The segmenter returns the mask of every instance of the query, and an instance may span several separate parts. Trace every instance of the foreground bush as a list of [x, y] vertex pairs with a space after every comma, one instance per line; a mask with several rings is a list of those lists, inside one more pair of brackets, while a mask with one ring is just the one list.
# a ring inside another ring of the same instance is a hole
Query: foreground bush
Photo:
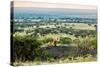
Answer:
[[13, 50], [14, 54], [13, 52], [14, 58], [15, 59], [23, 61], [28, 60], [33, 60], [35, 57], [36, 50], [42, 45], [41, 41], [38, 40], [36, 36], [36, 39], [35, 36], [15, 36], [14, 39], [13, 46]]
[[80, 42], [78, 46], [77, 47], [77, 51], [78, 49], [77, 53], [80, 55], [84, 56], [88, 54], [92, 54], [90, 55], [95, 56], [97, 55], [97, 42], [96, 37], [89, 37], [87, 38], [86, 38]]
[[[52, 38], [47, 38], [48, 39], [40, 40], [38, 36], [32, 36], [32, 35], [30, 36], [30, 35], [19, 36], [19, 35], [17, 35], [13, 37], [14, 39], [13, 39], [14, 41], [13, 41], [13, 51], [14, 53], [13, 53], [13, 58], [14, 58], [14, 60], [19, 60], [19, 61], [27, 61], [28, 60], [28, 61], [33, 61], [37, 59], [42, 60], [43, 61], [44, 60], [45, 61], [45, 60], [50, 60], [51, 61], [51, 59], [63, 58], [63, 57], [67, 57], [68, 58], [68, 57], [78, 57], [78, 56], [82, 56], [83, 57], [89, 54], [96, 56], [97, 53], [96, 54], [97, 42], [96, 42], [96, 37], [93, 37], [93, 38], [92, 37], [88, 39], [83, 39], [83, 40], [81, 40], [77, 38], [77, 39], [73, 40], [71, 38], [68, 38], [68, 37], [62, 37], [60, 38], [60, 42], [61, 44], [69, 44], [69, 45], [72, 44], [72, 43], [79, 44], [75, 46], [56, 46], [56, 47], [55, 46], [52, 46], [52, 47], [44, 47], [44, 50], [43, 47], [41, 48], [40, 47], [42, 44], [49, 42], [49, 41], [52, 41]], [[59, 52], [61, 51], [61, 54], [56, 56], [55, 56], [57, 52], [57, 51]], [[63, 54], [62, 53], [66, 53], [67, 52], [68, 53], [67, 55]], [[55, 51], [56, 49], [59, 49], [60, 51], [57, 50], [57, 51]], [[56, 52], [56, 53], [52, 54], [52, 52]], [[50, 53], [50, 50], [53, 51]], [[65, 49], [63, 51], [60, 50]], [[52, 48], [54, 51], [51, 50]], [[60, 47], [62, 47], [60, 48]], [[55, 48], [55, 50], [54, 49]], [[63, 48], [62, 48], [63, 47]]]

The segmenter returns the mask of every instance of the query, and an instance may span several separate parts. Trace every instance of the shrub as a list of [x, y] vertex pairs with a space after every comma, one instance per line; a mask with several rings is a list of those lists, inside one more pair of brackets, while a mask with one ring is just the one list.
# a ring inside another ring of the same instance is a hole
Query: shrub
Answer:
[[73, 43], [79, 45], [80, 44], [80, 40], [79, 39], [75, 39], [74, 38]]
[[61, 37], [60, 39], [60, 43], [65, 44], [71, 44], [72, 43], [72, 39], [67, 37]]
[[92, 37], [87, 37], [89, 38], [85, 38], [77, 47], [77, 54], [83, 56], [87, 56], [85, 55], [90, 54], [96, 56], [97, 52], [96, 51], [97, 45], [96, 38]]
[[43, 41], [44, 44], [52, 41], [52, 38], [44, 38]]
[[91, 42], [91, 48], [97, 49], [97, 42], [96, 37], [92, 39]]
[[30, 36], [15, 36], [14, 38], [13, 47], [14, 51], [13, 49], [14, 54], [13, 52], [15, 58], [13, 59], [17, 59], [22, 61], [27, 60], [33, 60], [35, 58], [35, 54], [36, 48], [37, 50], [40, 46], [41, 44], [42, 46], [41, 40], [40, 42], [37, 38]]

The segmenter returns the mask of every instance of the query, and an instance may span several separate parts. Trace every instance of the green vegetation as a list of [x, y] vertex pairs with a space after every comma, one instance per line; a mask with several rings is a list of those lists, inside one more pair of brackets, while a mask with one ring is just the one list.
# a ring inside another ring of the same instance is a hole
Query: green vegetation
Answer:
[[[13, 57], [14, 59], [13, 64], [16, 65], [35, 64], [40, 64], [57, 63], [75, 62], [76, 62], [96, 61], [97, 49], [97, 45], [96, 30], [94, 26], [96, 24], [79, 23], [57, 23], [52, 22], [54, 23], [47, 22], [49, 23], [42, 22], [44, 23], [29, 23], [31, 24], [25, 23], [23, 24], [15, 22], [15, 27], [18, 26], [18, 29], [16, 28], [14, 29], [13, 38], [13, 47], [14, 45], [13, 52]], [[22, 28], [19, 29], [19, 27], [20, 27]], [[26, 26], [30, 25], [29, 26], [29, 27]], [[26, 28], [23, 28], [24, 27]]]
[[93, 62], [97, 60], [96, 58], [91, 57], [85, 58], [81, 57], [77, 57], [80, 59], [71, 59], [71, 60], [67, 58], [63, 59], [55, 60], [56, 59], [51, 59], [51, 61], [44, 61], [44, 62], [39, 60], [31, 61], [27, 61], [23, 62], [21, 61], [17, 61], [13, 64], [16, 66], [21, 66], [19, 65], [23, 66], [28, 65], [29, 66], [30, 64], [30, 66], [34, 65], [47, 64], [56, 64], [61, 63], [59, 64], [65, 63], [69, 63], [82, 62]]

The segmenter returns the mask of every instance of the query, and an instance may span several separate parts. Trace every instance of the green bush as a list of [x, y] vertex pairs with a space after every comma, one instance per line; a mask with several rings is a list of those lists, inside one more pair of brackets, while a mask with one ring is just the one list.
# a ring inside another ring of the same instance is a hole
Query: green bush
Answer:
[[80, 40], [78, 39], [74, 39], [73, 42], [74, 44], [79, 45], [80, 44]]
[[96, 37], [92, 39], [91, 42], [91, 48], [97, 49], [97, 42]]
[[52, 41], [54, 39], [50, 38], [44, 38], [43, 41], [44, 44]]
[[63, 44], [71, 44], [72, 43], [72, 39], [67, 37], [61, 37], [60, 39], [60, 43]]
[[13, 48], [14, 52], [13, 50], [14, 54], [13, 52], [14, 56], [14, 59], [17, 59], [22, 61], [27, 60], [33, 60], [35, 57], [35, 53], [38, 48], [42, 45], [41, 40], [40, 42], [37, 38], [30, 36], [14, 36], [16, 37], [12, 37], [14, 38], [13, 44]]
[[81, 42], [77, 47], [77, 54], [82, 56], [86, 56], [84, 55], [90, 54], [96, 56], [97, 52], [96, 48], [97, 50], [97, 44], [96, 37], [89, 37], [87, 38], [86, 38], [83, 40]]
[[96, 49], [97, 47], [97, 42], [96, 37], [89, 37], [83, 40], [82, 41], [80, 45], [81, 47], [85, 47], [91, 49], [91, 48]]

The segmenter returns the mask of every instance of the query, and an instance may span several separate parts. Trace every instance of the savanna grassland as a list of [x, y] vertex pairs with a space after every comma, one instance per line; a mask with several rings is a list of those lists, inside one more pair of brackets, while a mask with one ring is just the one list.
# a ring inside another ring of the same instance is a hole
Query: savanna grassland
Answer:
[[83, 23], [75, 22], [77, 23], [59, 22], [42, 22], [44, 21], [38, 22], [28, 22], [30, 21], [24, 22], [25, 21], [21, 22], [18, 21], [14, 22], [14, 26], [12, 35], [13, 37], [13, 57], [12, 64], [16, 66], [21, 65], [30, 65], [43, 64], [62, 63], [79, 62], [85, 62], [96, 61], [97, 59], [97, 30], [96, 32], [97, 25], [94, 23]]

